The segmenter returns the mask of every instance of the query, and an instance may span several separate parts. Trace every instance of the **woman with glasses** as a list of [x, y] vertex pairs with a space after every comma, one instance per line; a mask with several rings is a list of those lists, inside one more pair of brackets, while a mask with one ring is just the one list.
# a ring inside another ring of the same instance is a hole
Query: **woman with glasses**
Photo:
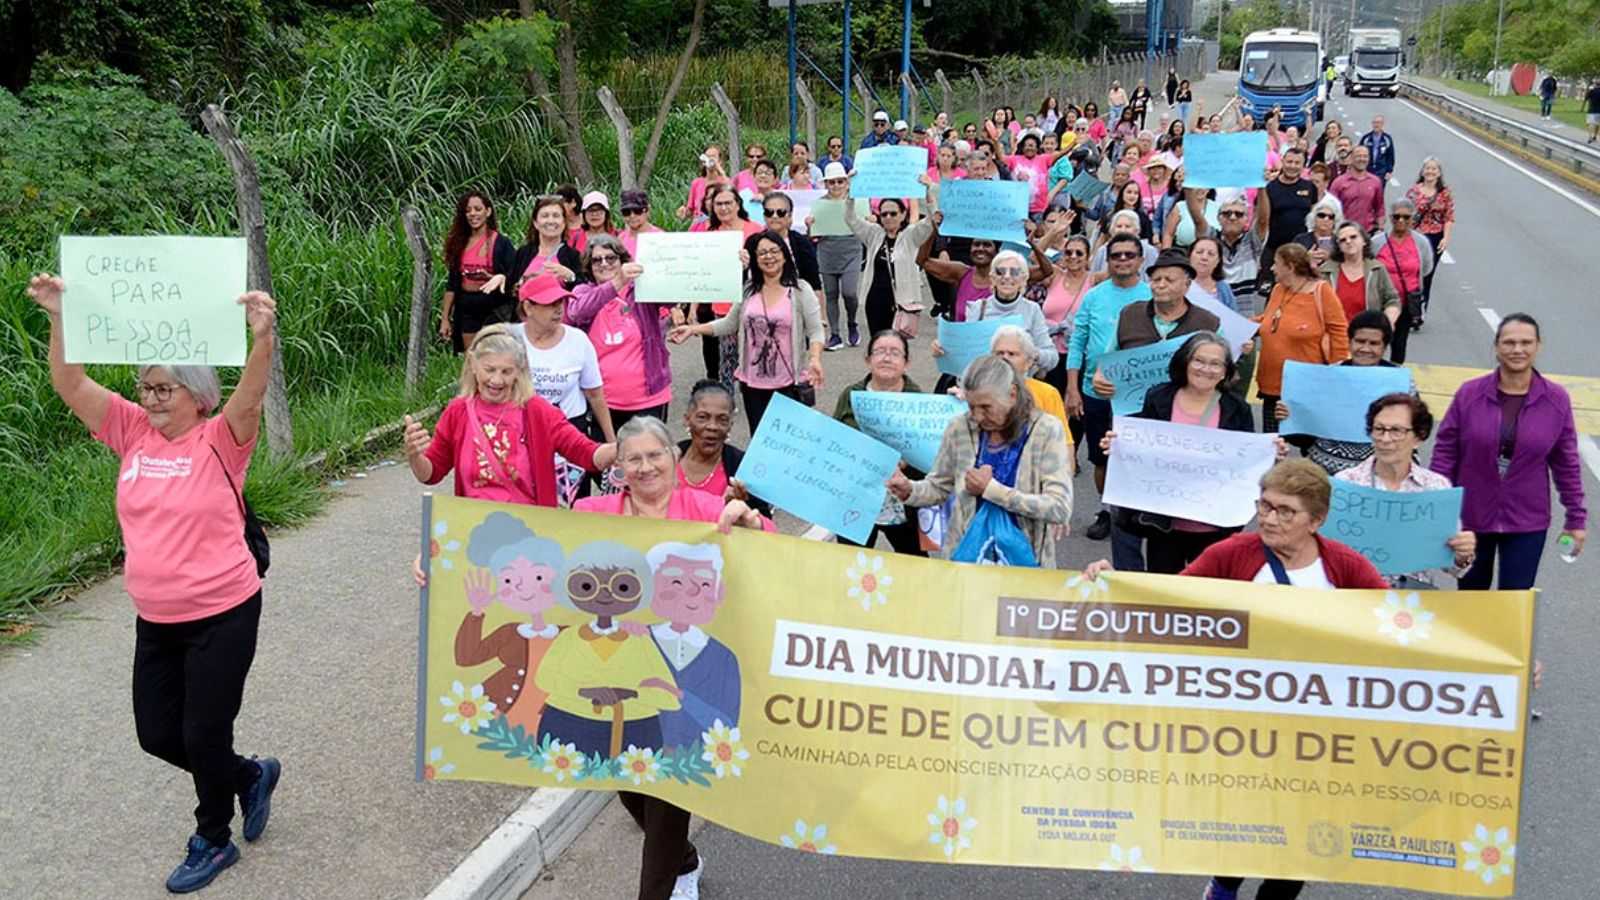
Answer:
[[[519, 332], [525, 345], [527, 363], [535, 394], [560, 412], [579, 431], [592, 435], [598, 432], [608, 444], [614, 440], [614, 430], [595, 346], [583, 330], [562, 323], [572, 293], [551, 276], [544, 276], [525, 283], [519, 294], [519, 311], [524, 322]], [[584, 467], [570, 461], [557, 462], [558, 498], [564, 507], [585, 492]], [[595, 239], [609, 244], [599, 252], [602, 258], [613, 258], [603, 272], [614, 276], [621, 245], [609, 236]]]
[[254, 340], [236, 388], [224, 404], [215, 370], [201, 365], [143, 366], [137, 371], [137, 404], [92, 381], [83, 365], [65, 362], [62, 299], [70, 286], [59, 277], [39, 273], [30, 280], [26, 293], [48, 315], [50, 383], [75, 417], [120, 458], [115, 510], [125, 552], [124, 585], [135, 609], [131, 704], [140, 749], [193, 776], [196, 829], [165, 885], [170, 892], [184, 893], [201, 889], [240, 858], [231, 830], [236, 801], [243, 815], [242, 837], [254, 843], [266, 828], [282, 767], [275, 758], [243, 758], [234, 751], [234, 727], [257, 644], [264, 566], [246, 540], [248, 519], [241, 495], [259, 431], [275, 340], [276, 303], [268, 294], [252, 290], [237, 299]]
[[[690, 231], [739, 231], [746, 239], [764, 230], [762, 226], [752, 221], [739, 193], [730, 185], [723, 185], [711, 190], [706, 201], [709, 212], [708, 220], [691, 227]], [[732, 336], [720, 338], [708, 335], [702, 342], [702, 354], [707, 378], [720, 381], [731, 386], [733, 382], [732, 372], [737, 355], [737, 347]], [[709, 323], [719, 316], [725, 315], [732, 305], [730, 297], [730, 303], [690, 304], [686, 314], [687, 319], [699, 323]]]
[[746, 191], [740, 191], [741, 197], [759, 204], [769, 193], [778, 190], [778, 170], [776, 164], [770, 160], [763, 159], [755, 163], [753, 168], [754, 178], [754, 186]]
[[865, 248], [865, 257], [858, 288], [865, 301], [868, 334], [873, 335], [896, 327], [909, 337], [915, 337], [920, 314], [934, 302], [926, 273], [917, 263], [918, 250], [933, 232], [932, 215], [937, 210], [938, 184], [925, 176], [921, 179], [925, 188], [929, 214], [914, 224], [908, 224], [908, 206], [899, 198], [886, 198], [879, 202], [876, 222], [861, 220], [852, 202], [844, 205], [844, 222]]
[[786, 193], [776, 191], [766, 195], [762, 209], [768, 230], [784, 239], [795, 261], [798, 277], [812, 288], [821, 297], [823, 284], [814, 243], [804, 235], [793, 230], [794, 223], [792, 198]]
[[[1136, 418], [1248, 433], [1256, 431], [1252, 411], [1244, 400], [1223, 388], [1235, 375], [1233, 358], [1227, 341], [1215, 333], [1210, 331], [1193, 333], [1168, 363], [1169, 382], [1151, 388]], [[1147, 572], [1176, 575], [1195, 561], [1206, 549], [1241, 530], [1136, 510], [1121, 510], [1117, 528], [1143, 538]], [[1113, 452], [1115, 444], [1115, 431], [1110, 431], [1101, 439], [1102, 451]], [[1288, 448], [1279, 440], [1280, 457]]]
[[678, 220], [689, 220], [693, 217], [693, 223], [700, 222], [707, 193], [714, 188], [729, 181], [723, 166], [722, 151], [718, 144], [707, 144], [699, 158], [699, 168], [697, 176], [691, 181], [690, 188], [686, 201], [676, 211]]
[[648, 196], [643, 190], [630, 190], [621, 192], [619, 204], [624, 226], [618, 238], [630, 256], [637, 256], [637, 242], [640, 235], [654, 232], [658, 233], [663, 230], [649, 222], [650, 206]]
[[[1004, 250], [994, 256], [990, 271], [992, 290], [990, 294], [968, 301], [963, 321], [969, 322], [1012, 316], [1018, 317], [1038, 353], [1037, 363], [1041, 371], [1048, 372], [1056, 366], [1060, 356], [1050, 335], [1045, 315], [1039, 304], [1025, 296], [1030, 270], [1023, 256], [1015, 251]], [[934, 357], [943, 355], [943, 348], [935, 338], [930, 344], [930, 351]]]
[[[1423, 161], [1415, 183], [1407, 189], [1406, 198], [1413, 203], [1416, 214], [1414, 228], [1428, 240], [1437, 259], [1441, 259], [1449, 243], [1455, 220], [1455, 208], [1452, 194], [1443, 177], [1441, 161], [1431, 156]], [[1420, 328], [1431, 299], [1431, 289], [1437, 266], [1423, 277], [1421, 313], [1413, 324], [1413, 328]]]
[[[1323, 590], [1348, 589], [1385, 590], [1389, 584], [1370, 562], [1349, 546], [1318, 534], [1329, 510], [1332, 490], [1329, 478], [1320, 468], [1305, 460], [1281, 460], [1260, 479], [1261, 496], [1257, 502], [1258, 532], [1240, 532], [1210, 546], [1179, 575], [1284, 585]], [[1244, 877], [1212, 876], [1205, 895], [1206, 900], [1237, 900]], [[1255, 896], [1259, 898], [1293, 898], [1299, 895], [1304, 882], [1285, 879], [1265, 879]], [[1085, 567], [1084, 576], [1095, 579], [1113, 568], [1105, 559]]]
[[776, 234], [766, 230], [749, 238], [744, 246], [750, 262], [746, 272], [745, 297], [714, 322], [676, 326], [668, 337], [677, 344], [694, 335], [733, 336], [738, 360], [734, 374], [739, 383], [750, 432], [755, 434], [773, 394], [780, 393], [799, 402], [802, 398], [801, 385], [808, 385], [813, 393], [823, 388], [822, 362], [823, 334], [820, 307], [810, 286], [799, 279], [789, 245]]
[[646, 416], [665, 417], [672, 398], [671, 360], [664, 333], [673, 308], [666, 304], [637, 304], [634, 298], [634, 282], [643, 270], [620, 240], [613, 237], [594, 238], [584, 255], [585, 270], [592, 281], [575, 286], [574, 295], [566, 304], [565, 322], [586, 332], [594, 349], [612, 424], [618, 429], [633, 417]]
[[[1366, 413], [1366, 425], [1375, 451], [1364, 461], [1335, 475], [1335, 479], [1386, 491], [1409, 493], [1448, 489], [1452, 486], [1447, 478], [1420, 465], [1414, 455], [1432, 433], [1434, 420], [1425, 402], [1410, 393], [1391, 393], [1372, 402]], [[1472, 531], [1462, 529], [1445, 541], [1454, 556], [1454, 567], [1447, 570], [1431, 570], [1387, 576], [1392, 587], [1403, 590], [1436, 589], [1443, 574], [1458, 578], [1469, 569], [1475, 558], [1476, 537]]]
[[[845, 388], [836, 402], [833, 415], [836, 420], [852, 428], [859, 429], [850, 395], [856, 392], [900, 393], [922, 393], [923, 389], [907, 375], [909, 360], [909, 344], [904, 335], [894, 330], [873, 331], [867, 346], [867, 375], [860, 381]], [[918, 556], [928, 555], [921, 547], [920, 535], [916, 513], [907, 509], [904, 503], [889, 494], [871, 532], [863, 544], [857, 544], [841, 535], [835, 538], [839, 543], [854, 546], [874, 547], [880, 534], [887, 539], [895, 552]], [[913, 468], [906, 471], [913, 481], [926, 476]]]
[[528, 281], [541, 275], [553, 275], [569, 288], [575, 282], [582, 267], [580, 254], [568, 244], [564, 198], [557, 194], [540, 196], [536, 199], [523, 246], [517, 250], [512, 262], [516, 290]]
[[1334, 235], [1334, 246], [1319, 269], [1334, 288], [1347, 317], [1351, 321], [1364, 310], [1380, 311], [1394, 328], [1401, 311], [1400, 299], [1383, 264], [1371, 257], [1368, 234], [1357, 223], [1346, 221], [1338, 225]]
[[1539, 325], [1531, 316], [1517, 312], [1502, 319], [1496, 330], [1494, 348], [1497, 365], [1489, 374], [1466, 381], [1456, 392], [1440, 427], [1429, 467], [1464, 489], [1462, 523], [1477, 535], [1479, 553], [1473, 566], [1459, 579], [1462, 590], [1487, 590], [1494, 580], [1497, 556], [1500, 591], [1533, 588], [1551, 521], [1550, 488], [1552, 479], [1565, 509], [1564, 527], [1558, 542], [1564, 561], [1573, 561], [1583, 549], [1586, 537], [1586, 510], [1580, 458], [1570, 396], [1564, 388], [1540, 374], [1534, 366], [1541, 344]]
[[[1034, 258], [1046, 273], [1041, 309], [1046, 321], [1047, 331], [1057, 352], [1057, 362], [1041, 376], [1047, 383], [1064, 395], [1066, 391], [1066, 357], [1076, 317], [1085, 296], [1094, 283], [1088, 268], [1090, 248], [1089, 240], [1081, 234], [1067, 237], [1058, 257], [1052, 260], [1045, 253], [1046, 243], [1058, 232], [1064, 233], [1066, 225], [1060, 223], [1033, 241]], [[1081, 419], [1073, 418], [1068, 421], [1074, 442], [1081, 440], [1082, 428]]]
[[1422, 312], [1423, 280], [1432, 275], [1436, 262], [1432, 244], [1422, 233], [1413, 228], [1417, 206], [1409, 199], [1398, 199], [1390, 206], [1390, 232], [1373, 235], [1370, 252], [1384, 267], [1402, 303], [1395, 323], [1395, 335], [1390, 357], [1398, 364], [1405, 363], [1409, 332]]
[[846, 153], [842, 138], [837, 135], [832, 135], [826, 141], [826, 156], [818, 164], [824, 172], [829, 163], [838, 163], [848, 171], [853, 168], [853, 161], [851, 156]]
[[1309, 252], [1300, 244], [1290, 243], [1279, 247], [1274, 255], [1273, 270], [1276, 281], [1262, 314], [1255, 320], [1262, 326], [1258, 336], [1260, 355], [1256, 377], [1263, 408], [1264, 431], [1276, 433], [1281, 416], [1276, 412], [1282, 391], [1282, 374], [1285, 361], [1292, 360], [1316, 364], [1337, 364], [1349, 357], [1347, 326], [1343, 308], [1334, 290], [1311, 265]]
[[458, 354], [487, 322], [509, 318], [511, 301], [505, 289], [515, 254], [515, 245], [498, 231], [498, 222], [494, 208], [485, 194], [470, 190], [459, 198], [450, 229], [444, 241], [444, 257], [448, 280], [442, 302], [439, 332], [441, 338], [452, 343]]

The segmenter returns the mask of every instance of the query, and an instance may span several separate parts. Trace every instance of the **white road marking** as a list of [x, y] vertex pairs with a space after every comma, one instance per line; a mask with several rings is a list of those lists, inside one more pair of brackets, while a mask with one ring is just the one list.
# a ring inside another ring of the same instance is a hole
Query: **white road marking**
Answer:
[[1465, 142], [1564, 197], [1591, 214], [1600, 219], [1600, 208], [1589, 202], [1573, 192], [1525, 167], [1467, 135], [1420, 108], [1417, 104], [1407, 100], [1407, 105], [1419, 114]]
[[1485, 307], [1480, 307], [1478, 311], [1485, 321], [1491, 331], [1497, 330], [1502, 319], [1494, 309]]
[[1578, 438], [1577, 444], [1580, 455], [1591, 474], [1600, 480], [1600, 448], [1591, 436], [1582, 433]]
[[1448, 250], [1442, 251], [1441, 260], [1441, 264], [1447, 265], [1451, 265], [1455, 264], [1455, 260]]

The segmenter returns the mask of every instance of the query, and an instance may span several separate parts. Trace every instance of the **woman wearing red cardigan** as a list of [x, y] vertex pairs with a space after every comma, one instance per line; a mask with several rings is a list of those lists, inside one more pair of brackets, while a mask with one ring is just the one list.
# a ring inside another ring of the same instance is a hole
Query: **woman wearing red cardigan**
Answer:
[[[1350, 547], [1317, 534], [1328, 513], [1331, 494], [1329, 477], [1319, 466], [1301, 458], [1278, 463], [1260, 479], [1261, 495], [1257, 502], [1259, 532], [1237, 534], [1206, 549], [1181, 575], [1216, 578], [1321, 589], [1388, 589], [1388, 583], [1370, 562]], [[1291, 900], [1299, 895], [1303, 882], [1280, 879], [1266, 879], [1256, 895], [1263, 900]], [[1236, 900], [1244, 878], [1214, 875], [1205, 894], [1206, 900]], [[1085, 576], [1093, 578], [1111, 569], [1110, 563], [1102, 559], [1085, 567]]]

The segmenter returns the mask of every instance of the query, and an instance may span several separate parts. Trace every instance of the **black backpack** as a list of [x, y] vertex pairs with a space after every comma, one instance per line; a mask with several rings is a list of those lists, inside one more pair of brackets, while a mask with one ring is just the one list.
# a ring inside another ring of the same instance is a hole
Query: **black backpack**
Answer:
[[234, 483], [214, 445], [211, 449], [218, 461], [231, 488], [234, 492], [242, 514], [243, 522], [243, 535], [245, 543], [255, 561], [258, 577], [264, 577], [270, 566], [270, 545], [263, 526], [251, 507], [243, 498], [242, 494]]

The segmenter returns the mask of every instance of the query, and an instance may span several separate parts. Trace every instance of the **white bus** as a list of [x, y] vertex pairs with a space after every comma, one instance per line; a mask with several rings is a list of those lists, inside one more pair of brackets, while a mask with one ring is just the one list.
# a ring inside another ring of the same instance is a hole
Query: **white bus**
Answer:
[[1296, 125], [1305, 134], [1312, 123], [1322, 118], [1322, 104], [1326, 97], [1322, 41], [1318, 33], [1287, 28], [1281, 28], [1251, 33], [1243, 42], [1238, 90], [1242, 111], [1249, 112], [1258, 124], [1275, 107], [1281, 109], [1283, 126]]

